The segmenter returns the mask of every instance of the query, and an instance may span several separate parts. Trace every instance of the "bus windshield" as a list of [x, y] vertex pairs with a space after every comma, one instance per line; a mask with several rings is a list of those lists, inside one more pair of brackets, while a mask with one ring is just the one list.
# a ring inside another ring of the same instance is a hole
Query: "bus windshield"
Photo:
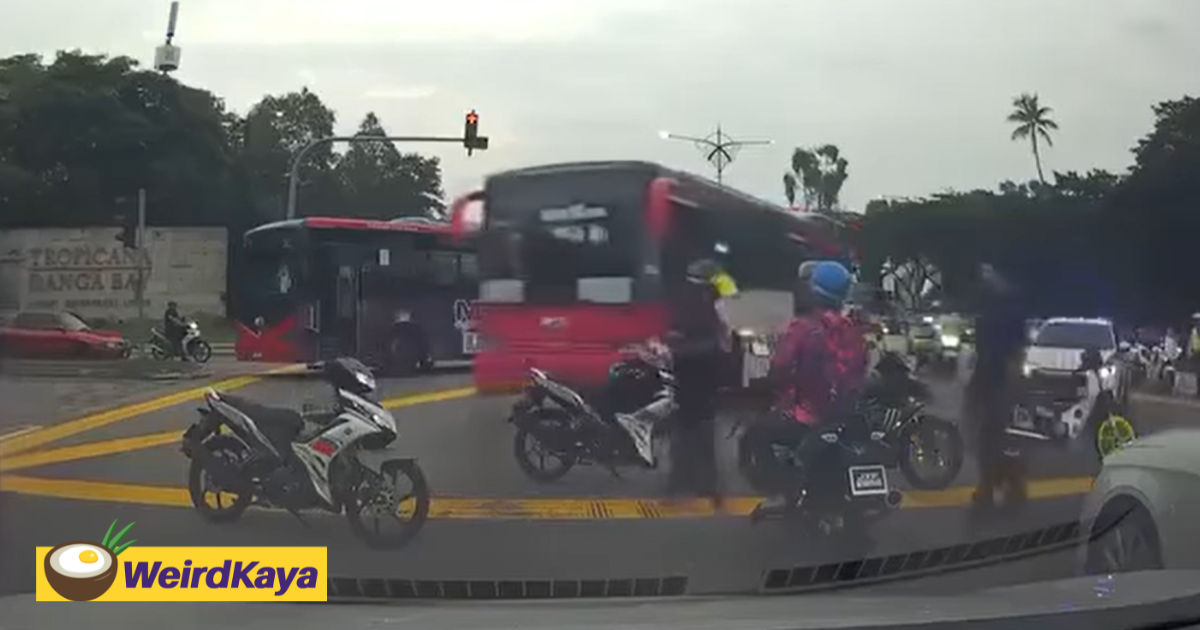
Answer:
[[632, 279], [638, 271], [643, 243], [644, 193], [649, 179], [626, 171], [581, 170], [570, 172], [549, 172], [542, 174], [516, 174], [492, 179], [488, 185], [487, 227], [481, 246], [483, 280], [509, 279], [523, 281], [525, 301], [587, 301], [578, 291], [580, 279]]

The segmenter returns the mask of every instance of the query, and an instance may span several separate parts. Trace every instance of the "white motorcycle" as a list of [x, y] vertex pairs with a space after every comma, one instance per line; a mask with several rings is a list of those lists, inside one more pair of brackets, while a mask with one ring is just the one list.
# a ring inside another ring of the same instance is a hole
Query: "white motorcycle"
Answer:
[[[1136, 438], [1136, 429], [1126, 415], [1126, 387], [1114, 365], [1104, 365], [1097, 351], [1085, 351], [1079, 368], [1072, 372], [1052, 375], [1039, 379], [1035, 376], [1028, 380], [1024, 397], [1013, 409], [1011, 424], [1007, 431], [1010, 435], [1055, 443], [1068, 448], [1088, 442], [1102, 459]], [[1085, 435], [1089, 440], [1080, 441]]]
[[[314, 508], [345, 515], [354, 534], [376, 548], [397, 548], [406, 544], [420, 531], [428, 515], [431, 499], [428, 484], [415, 459], [404, 456], [393, 446], [398, 434], [395, 419], [377, 400], [375, 379], [362, 363], [348, 357], [323, 363], [322, 375], [335, 389], [336, 404], [331, 411], [305, 415], [291, 409], [265, 406], [243, 398], [210, 390], [205, 395], [207, 406], [199, 409], [201, 417], [184, 434], [182, 451], [191, 460], [188, 485], [193, 507], [211, 522], [235, 522], [251, 504], [285, 509], [304, 523], [299, 511]], [[383, 532], [392, 520], [400, 525], [396, 533]], [[363, 525], [366, 518], [372, 519], [372, 526]]]
[[[199, 363], [205, 363], [211, 359], [212, 353], [211, 345], [204, 339], [198, 325], [195, 321], [189, 320], [181, 344], [186, 359]], [[164, 360], [174, 357], [174, 353], [171, 343], [162, 332], [155, 328], [151, 328], [152, 338], [149, 345], [151, 354], [155, 359]]]

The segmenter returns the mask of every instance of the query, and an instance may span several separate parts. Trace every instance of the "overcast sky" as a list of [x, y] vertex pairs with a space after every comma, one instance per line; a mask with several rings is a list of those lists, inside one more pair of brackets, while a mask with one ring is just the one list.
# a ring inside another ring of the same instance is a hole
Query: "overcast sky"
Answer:
[[[1152, 126], [1151, 104], [1200, 91], [1200, 0], [525, 0], [183, 0], [177, 40], [183, 51], [179, 80], [213, 90], [241, 113], [264, 94], [311, 87], [338, 113], [340, 131], [351, 131], [366, 111], [374, 110], [394, 134], [459, 134], [463, 112], [475, 107], [493, 148], [468, 160], [458, 149], [432, 147], [443, 160], [448, 193], [466, 192], [492, 171], [523, 165], [578, 159], [643, 158], [703, 173], [711, 172], [693, 145], [659, 139], [659, 130], [705, 136], [719, 121], [734, 138], [774, 140], [774, 146], [746, 149], [725, 174], [729, 184], [782, 203], [781, 179], [793, 147], [835, 142], [851, 163], [842, 201], [855, 210], [876, 196], [920, 195], [948, 188], [992, 187], [1001, 179], [1029, 179], [1035, 172], [1026, 145], [1011, 142], [1005, 118], [1014, 94], [1037, 91], [1062, 127], [1045, 158], [1047, 169], [1126, 168], [1130, 146]], [[149, 63], [165, 29], [169, 0], [5, 0], [0, 7], [0, 55], [71, 48], [139, 57]]]

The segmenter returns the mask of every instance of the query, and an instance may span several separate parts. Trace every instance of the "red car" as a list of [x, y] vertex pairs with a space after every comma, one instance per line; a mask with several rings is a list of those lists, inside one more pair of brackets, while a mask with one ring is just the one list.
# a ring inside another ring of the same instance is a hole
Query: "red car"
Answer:
[[102, 359], [117, 359], [127, 357], [131, 348], [118, 331], [94, 330], [75, 314], [64, 312], [38, 312], [26, 311], [0, 321], [0, 355], [12, 357], [46, 359], [79, 358]]

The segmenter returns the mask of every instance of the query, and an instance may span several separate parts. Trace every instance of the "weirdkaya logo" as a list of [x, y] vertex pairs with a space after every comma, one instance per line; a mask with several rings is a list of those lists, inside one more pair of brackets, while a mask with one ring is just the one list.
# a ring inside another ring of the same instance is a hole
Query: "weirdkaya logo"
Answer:
[[120, 543], [133, 524], [115, 533], [115, 520], [101, 542], [80, 541], [67, 543], [52, 548], [38, 547], [37, 600], [108, 601], [327, 601], [327, 549], [323, 547], [131, 547], [135, 541]]
[[44, 556], [43, 565], [44, 578], [52, 589], [63, 598], [74, 601], [92, 601], [104, 595], [112, 586], [116, 578], [118, 567], [116, 558], [137, 541], [131, 541], [118, 545], [123, 536], [132, 528], [134, 522], [112, 535], [117, 523], [115, 519], [100, 543], [81, 541], [66, 543], [50, 549]]

